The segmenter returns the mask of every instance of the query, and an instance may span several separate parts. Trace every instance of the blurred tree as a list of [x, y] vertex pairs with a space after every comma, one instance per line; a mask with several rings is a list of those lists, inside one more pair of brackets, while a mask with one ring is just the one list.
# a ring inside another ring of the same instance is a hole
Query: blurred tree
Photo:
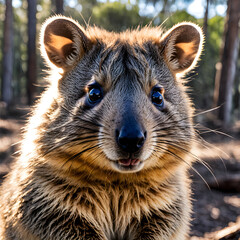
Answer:
[[[205, 35], [205, 38], [207, 38], [208, 32], [208, 24], [209, 14], [209, 10], [210, 4], [214, 5], [215, 8], [216, 6], [216, 5], [225, 3], [225, 0], [206, 0], [205, 7], [204, 15], [203, 26], [203, 31]], [[186, 0], [184, 1], [188, 1], [190, 0]]]
[[78, 2], [81, 6], [81, 15], [84, 21], [88, 22], [91, 18], [93, 12], [93, 8], [99, 5], [99, 2], [96, 0], [78, 0]]
[[239, 31], [240, 9], [240, 0], [228, 0], [228, 5], [226, 23], [226, 32], [224, 41], [224, 45], [221, 63], [222, 68], [221, 69], [220, 84], [219, 88], [218, 101], [218, 105], [221, 106], [219, 110], [219, 119], [223, 121], [223, 127], [226, 128], [230, 122], [232, 106], [233, 85], [236, 71], [236, 66], [238, 57], [239, 47]]
[[[3, 21], [0, 21], [0, 29], [2, 29], [2, 31], [0, 31], [0, 66], [2, 66], [2, 62], [3, 46], [3, 32], [4, 32], [3, 28], [5, 13], [5, 5], [1, 0], [0, 2], [0, 19]], [[0, 67], [0, 101], [2, 98], [2, 89], [1, 91], [2, 85], [2, 67]]]
[[[166, 17], [166, 13], [170, 12], [170, 8], [175, 4], [178, 2], [182, 2], [186, 4], [187, 5], [194, 1], [192, 0], [180, 0], [182, 1], [176, 0], [143, 0], [147, 3], [152, 3], [155, 7], [158, 2], [162, 7], [161, 10], [159, 13], [160, 17], [163, 19], [167, 18]], [[203, 22], [203, 30], [206, 37], [207, 37], [208, 20], [209, 16], [209, 10], [210, 4], [215, 6], [216, 8], [216, 5], [225, 3], [225, 0], [204, 0], [206, 1], [204, 13]]]
[[176, 0], [144, 0], [147, 4], [150, 3], [152, 3], [154, 6], [155, 8], [158, 2], [161, 6], [161, 9], [159, 13], [160, 16], [164, 18], [162, 19], [165, 19], [167, 13], [170, 12], [170, 9], [173, 4], [175, 4]]
[[7, 105], [8, 106], [11, 104], [12, 100], [12, 85], [13, 65], [13, 15], [12, 4], [12, 0], [6, 0], [5, 2], [6, 6], [5, 13], [4, 27], [3, 44], [3, 55], [2, 68], [3, 66], [2, 73], [2, 89], [1, 87], [2, 93], [2, 99]]
[[25, 1], [24, 5], [13, 9], [14, 15], [14, 47], [13, 45], [14, 51], [13, 73], [13, 94], [15, 102], [21, 102], [23, 96], [26, 96], [26, 73], [27, 51], [27, 21], [26, 10], [25, 8], [27, 4]]
[[[51, 16], [55, 15], [55, 6], [53, 6], [53, 2], [48, 0], [37, 0], [37, 14], [36, 12], [37, 20], [37, 43], [39, 43], [38, 38], [39, 40], [39, 35], [43, 22], [44, 22]], [[39, 94], [43, 91], [46, 86], [46, 79], [42, 76], [44, 76], [48, 69], [46, 65], [41, 56], [39, 47], [37, 47], [37, 82], [36, 93]]]
[[[233, 98], [233, 108], [234, 112], [233, 113], [233, 117], [236, 117], [236, 119], [240, 119], [240, 60], [238, 57], [237, 70], [235, 79], [235, 83], [233, 89], [234, 93]], [[240, 52], [238, 54], [240, 57]]]
[[[103, 3], [100, 3], [96, 0], [79, 0], [74, 2], [76, 3], [70, 7], [66, 3], [65, 10], [65, 15], [70, 16], [74, 19], [78, 20], [81, 25], [88, 25], [88, 24], [90, 21], [93, 13], [93, 9], [94, 7], [99, 5]], [[105, 17], [103, 16], [102, 16], [103, 18]]]
[[210, 0], [206, 0], [206, 4], [204, 14], [203, 29], [203, 31], [205, 35], [206, 38], [207, 36], [208, 24], [209, 6]]
[[[205, 42], [203, 52], [201, 57], [201, 61], [199, 63], [199, 67], [196, 68], [186, 77], [192, 80], [187, 83], [191, 86], [192, 91], [190, 93], [192, 96], [194, 103], [197, 108], [208, 109], [212, 107], [214, 87], [215, 67], [216, 63], [220, 61], [220, 56], [219, 54], [222, 42], [222, 37], [224, 29], [224, 17], [220, 16], [216, 16], [208, 20], [208, 32], [209, 32], [207, 41]], [[194, 19], [192, 15], [188, 16], [186, 15], [186, 20], [189, 21], [189, 20], [198, 24], [201, 26], [203, 22], [203, 19]], [[185, 14], [181, 14], [179, 20], [184, 21], [184, 16]], [[178, 19], [177, 15], [175, 19]]]
[[54, 13], [58, 14], [62, 14], [63, 16], [64, 12], [64, 0], [52, 0], [52, 5], [54, 5], [56, 9], [56, 12]]
[[36, 59], [37, 61], [36, 50], [36, 16], [37, 4], [37, 0], [28, 0], [28, 35], [27, 54], [28, 58], [27, 65], [27, 101], [30, 106], [33, 103], [35, 87], [34, 84], [36, 84], [37, 70], [37, 66]]
[[56, 14], [56, 9], [55, 0], [50, 0], [52, 1], [46, 0], [37, 0], [37, 14], [36, 12], [37, 18], [37, 30], [40, 31], [42, 24], [46, 19], [52, 15]]
[[128, 28], [132, 28], [136, 27], [140, 25], [145, 25], [151, 21], [149, 19], [145, 17], [141, 17], [139, 14], [139, 9], [138, 5], [132, 5], [124, 4], [120, 2], [106, 2], [108, 3], [98, 5], [93, 8], [93, 13], [92, 17], [93, 21], [96, 25], [100, 26], [110, 31], [116, 31], [118, 32], [126, 30]]
[[197, 19], [193, 16], [189, 14], [186, 10], [178, 10], [171, 15], [171, 17], [169, 17], [167, 21], [165, 21], [163, 25], [167, 28], [171, 28], [174, 25], [180, 22], [188, 21], [196, 23], [199, 23]]

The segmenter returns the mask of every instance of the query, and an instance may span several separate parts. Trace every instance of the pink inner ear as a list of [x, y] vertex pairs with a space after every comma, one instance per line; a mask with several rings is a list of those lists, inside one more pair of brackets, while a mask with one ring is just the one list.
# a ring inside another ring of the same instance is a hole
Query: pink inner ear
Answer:
[[65, 70], [68, 70], [74, 67], [76, 61], [79, 61], [87, 51], [89, 51], [93, 45], [92, 41], [86, 36], [84, 31], [77, 23], [70, 19], [63, 17], [54, 17], [48, 20], [45, 24], [42, 29], [42, 48], [45, 58], [51, 62], [51, 68], [52, 64]]
[[178, 43], [177, 42], [176, 47], [182, 49], [186, 55], [189, 55], [196, 51], [196, 45], [192, 42], [181, 42], [183, 43]]
[[180, 24], [172, 29], [170, 29], [166, 35], [165, 39], [167, 40], [166, 47], [166, 59], [170, 64], [170, 68], [176, 73], [180, 73], [190, 69], [190, 68], [194, 66], [201, 50], [202, 44], [202, 38], [201, 29], [196, 26], [192, 24], [186, 24]]
[[58, 67], [66, 69], [72, 66], [74, 61], [77, 61], [78, 58], [77, 55], [79, 53], [82, 46], [82, 41], [86, 39], [84, 34], [79, 27], [75, 23], [63, 18], [57, 18], [45, 26], [44, 33], [43, 43], [48, 58], [52, 63]]
[[185, 43], [178, 43], [175, 45], [176, 49], [175, 55], [174, 57], [178, 59], [179, 64], [179, 68], [182, 69], [190, 67], [196, 56], [198, 51], [198, 45], [195, 45], [194, 42], [189, 42]]
[[53, 35], [55, 34], [50, 34], [50, 41], [51, 43], [55, 48], [59, 50], [60, 49], [65, 45], [73, 43], [72, 42], [72, 40], [63, 36]]
[[50, 41], [50, 43], [46, 44], [51, 46], [52, 53], [56, 52], [53, 55], [59, 56], [59, 59], [63, 61], [70, 55], [73, 53], [73, 41], [70, 39], [66, 37], [62, 36], [55, 35], [51, 33], [49, 37]]

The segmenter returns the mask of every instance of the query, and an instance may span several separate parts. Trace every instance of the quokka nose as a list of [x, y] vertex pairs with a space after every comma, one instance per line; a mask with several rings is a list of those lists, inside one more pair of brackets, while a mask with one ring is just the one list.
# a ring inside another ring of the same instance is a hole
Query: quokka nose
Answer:
[[116, 135], [118, 146], [124, 151], [130, 153], [134, 153], [141, 149], [146, 139], [146, 132], [143, 132], [140, 128], [136, 127], [128, 126], [130, 127], [124, 126], [119, 130], [121, 131], [116, 130]]

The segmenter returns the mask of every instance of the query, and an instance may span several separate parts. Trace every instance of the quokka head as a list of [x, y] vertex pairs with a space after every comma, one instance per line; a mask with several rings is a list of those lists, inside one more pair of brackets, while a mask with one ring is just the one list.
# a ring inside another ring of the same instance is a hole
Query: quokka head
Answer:
[[[90, 27], [86, 30], [72, 19], [57, 16], [47, 20], [42, 28], [41, 37], [41, 52], [48, 65], [53, 69], [59, 69], [61, 76], [56, 84], [48, 89], [43, 97], [48, 106], [43, 116], [39, 131], [40, 150], [44, 156], [51, 156], [61, 167], [78, 171], [86, 170], [90, 172], [96, 170], [118, 174], [125, 173], [130, 174], [144, 172], [155, 169], [172, 169], [186, 163], [185, 157], [189, 154], [192, 140], [194, 136], [191, 117], [192, 111], [191, 105], [185, 92], [185, 88], [181, 77], [195, 66], [202, 49], [203, 37], [201, 29], [193, 23], [180, 23], [165, 33], [159, 28], [145, 28], [119, 33], [110, 32], [94, 27]], [[56, 76], [52, 74], [53, 83]], [[56, 92], [53, 97], [51, 92]]]

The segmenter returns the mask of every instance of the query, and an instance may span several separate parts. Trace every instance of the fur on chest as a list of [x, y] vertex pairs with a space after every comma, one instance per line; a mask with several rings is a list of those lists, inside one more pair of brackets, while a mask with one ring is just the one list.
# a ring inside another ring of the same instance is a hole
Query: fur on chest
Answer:
[[[45, 236], [42, 237], [52, 236], [65, 237], [69, 234], [69, 238], [73, 233], [77, 237], [90, 232], [87, 228], [95, 229], [98, 233], [104, 239], [118, 240], [123, 239], [134, 239], [139, 231], [147, 225], [150, 229], [152, 222], [157, 222], [161, 228], [159, 231], [173, 232], [177, 226], [181, 221], [183, 215], [183, 203], [181, 199], [183, 194], [181, 187], [171, 183], [159, 184], [150, 184], [146, 182], [131, 184], [124, 182], [115, 182], [108, 184], [99, 182], [94, 185], [86, 183], [78, 186], [72, 185], [62, 180], [56, 178], [52, 178], [42, 183], [39, 179], [34, 184], [34, 180], [31, 186], [23, 198], [24, 205], [22, 205], [23, 217], [23, 223], [39, 230], [40, 228], [44, 229]], [[156, 231], [153, 226], [153, 231]]]

